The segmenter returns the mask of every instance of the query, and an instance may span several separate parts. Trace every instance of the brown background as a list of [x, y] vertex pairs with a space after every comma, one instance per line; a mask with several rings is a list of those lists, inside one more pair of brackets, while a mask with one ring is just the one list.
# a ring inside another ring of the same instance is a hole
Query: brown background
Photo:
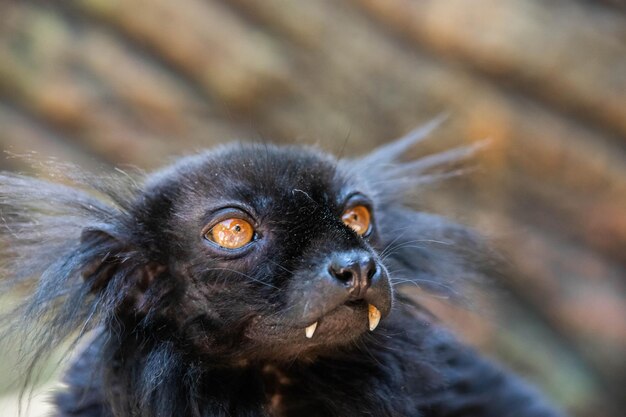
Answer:
[[[419, 151], [425, 153], [489, 137], [493, 143], [480, 162], [480, 172], [423, 195], [425, 205], [476, 227], [497, 240], [519, 272], [499, 280], [497, 294], [477, 296], [472, 312], [441, 306], [437, 300], [424, 299], [469, 341], [529, 377], [576, 416], [624, 417], [626, 392], [626, 8], [622, 1], [556, 0], [315, 0], [105, 0], [21, 1], [2, 0], [0, 7], [0, 146], [10, 154], [0, 162], [1, 168], [38, 173], [46, 168], [28, 167], [11, 155], [35, 152], [42, 158], [53, 156], [89, 167], [131, 165], [150, 170], [191, 151], [234, 139], [313, 144], [335, 153], [359, 154], [400, 135], [444, 110], [452, 113], [450, 121]], [[13, 364], [9, 351], [0, 367], [8, 372]]]

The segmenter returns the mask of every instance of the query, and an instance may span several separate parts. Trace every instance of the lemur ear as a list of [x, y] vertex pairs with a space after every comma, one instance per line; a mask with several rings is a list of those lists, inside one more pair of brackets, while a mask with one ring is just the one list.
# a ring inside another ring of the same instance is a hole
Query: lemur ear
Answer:
[[119, 269], [125, 255], [128, 251], [127, 245], [118, 238], [113, 235], [111, 230], [107, 230], [106, 226], [101, 225], [98, 227], [88, 227], [83, 230], [81, 234], [80, 241], [81, 247], [84, 251], [93, 253], [93, 257], [83, 267], [81, 274], [84, 282], [88, 284], [92, 292], [97, 292], [103, 289], [108, 284]]
[[81, 250], [92, 255], [90, 259], [83, 267], [81, 271], [82, 278], [92, 293], [113, 292], [125, 295], [124, 304], [133, 306], [136, 311], [142, 311], [147, 309], [149, 303], [146, 294], [155, 280], [166, 271], [166, 267], [148, 258], [140, 249], [134, 247], [127, 237], [121, 236], [115, 228], [101, 224], [96, 226], [86, 227], [81, 234]]
[[55, 182], [7, 172], [0, 172], [0, 246], [3, 252], [0, 261], [0, 301], [26, 289], [30, 290], [29, 295], [12, 310], [0, 312], [0, 343], [17, 343], [26, 353], [23, 360], [27, 367], [25, 375], [32, 375], [35, 365], [67, 340], [74, 344], [89, 331], [100, 327], [106, 323], [121, 323], [121, 315], [144, 317], [151, 313], [169, 289], [170, 281], [157, 278], [165, 271], [164, 267], [153, 262], [154, 257], [142, 243], [133, 210], [142, 193], [141, 178], [118, 170], [113, 174], [96, 175], [83, 172], [74, 167], [63, 165], [52, 171]]
[[70, 166], [64, 166], [53, 171], [57, 180], [63, 180], [64, 184], [8, 173], [0, 173], [0, 241], [3, 245], [3, 256], [0, 260], [0, 271], [4, 278], [0, 284], [6, 294], [10, 288], [30, 284], [35, 287], [32, 299], [25, 304], [23, 314], [36, 321], [46, 310], [65, 315], [64, 304], [72, 311], [85, 313], [90, 309], [100, 309], [107, 304], [109, 311], [115, 311], [114, 306], [128, 306], [127, 297], [138, 301], [162, 269], [150, 261], [151, 256], [141, 244], [132, 212], [136, 200], [141, 193], [140, 180], [125, 173], [100, 175], [85, 173]]

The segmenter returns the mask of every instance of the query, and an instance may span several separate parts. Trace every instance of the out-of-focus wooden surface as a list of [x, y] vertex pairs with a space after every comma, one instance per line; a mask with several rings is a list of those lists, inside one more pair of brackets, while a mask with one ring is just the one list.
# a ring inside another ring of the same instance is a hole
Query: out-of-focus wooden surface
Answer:
[[[86, 166], [133, 165], [149, 170], [194, 150], [235, 139], [314, 144], [343, 155], [359, 154], [398, 136], [445, 109], [453, 114], [450, 122], [420, 151], [424, 153], [488, 137], [493, 140], [477, 174], [424, 194], [425, 205], [475, 226], [497, 240], [519, 272], [498, 281], [499, 294], [477, 297], [475, 312], [443, 307], [431, 299], [424, 299], [469, 341], [526, 375], [576, 416], [621, 417], [626, 404], [626, 8], [623, 1], [540, 0], [342, 0], [293, 1], [281, 0], [74, 0], [58, 1], [8, 0], [0, 3], [0, 146], [14, 155], [36, 151], [42, 158], [53, 156]], [[2, 169], [29, 170], [18, 159], [6, 158], [0, 163]]]

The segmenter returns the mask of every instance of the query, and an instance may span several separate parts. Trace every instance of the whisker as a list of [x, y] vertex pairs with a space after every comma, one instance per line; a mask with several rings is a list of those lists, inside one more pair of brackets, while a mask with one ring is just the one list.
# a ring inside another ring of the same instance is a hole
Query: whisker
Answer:
[[267, 259], [267, 261], [274, 265], [275, 265], [287, 272], [291, 274], [294, 274], [294, 271], [291, 270], [276, 262], [271, 260], [272, 259]]
[[205, 270], [210, 271], [226, 271], [238, 274], [243, 276], [249, 279], [254, 282], [273, 288], [277, 290], [281, 290], [279, 288], [273, 285], [255, 278], [251, 276], [240, 271], [235, 270], [235, 269], [226, 268], [220, 267], [222, 268], [209, 268]]

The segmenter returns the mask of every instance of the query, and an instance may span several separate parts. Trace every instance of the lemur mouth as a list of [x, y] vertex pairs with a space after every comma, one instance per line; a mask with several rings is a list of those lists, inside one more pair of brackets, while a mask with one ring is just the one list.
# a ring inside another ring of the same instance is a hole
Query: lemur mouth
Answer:
[[[381, 318], [381, 313], [379, 309], [372, 304], [367, 303], [363, 300], [357, 300], [353, 301], [349, 301], [342, 305], [338, 307], [349, 307], [355, 309], [362, 309], [367, 305], [368, 315], [368, 322], [369, 330], [371, 331], [375, 330], [379, 323]], [[318, 328], [319, 322], [323, 320], [323, 317], [322, 317], [313, 323], [305, 328], [305, 334], [306, 338], [311, 339], [314, 335], [317, 328]], [[338, 309], [336, 309], [326, 314], [328, 315], [332, 314]]]

